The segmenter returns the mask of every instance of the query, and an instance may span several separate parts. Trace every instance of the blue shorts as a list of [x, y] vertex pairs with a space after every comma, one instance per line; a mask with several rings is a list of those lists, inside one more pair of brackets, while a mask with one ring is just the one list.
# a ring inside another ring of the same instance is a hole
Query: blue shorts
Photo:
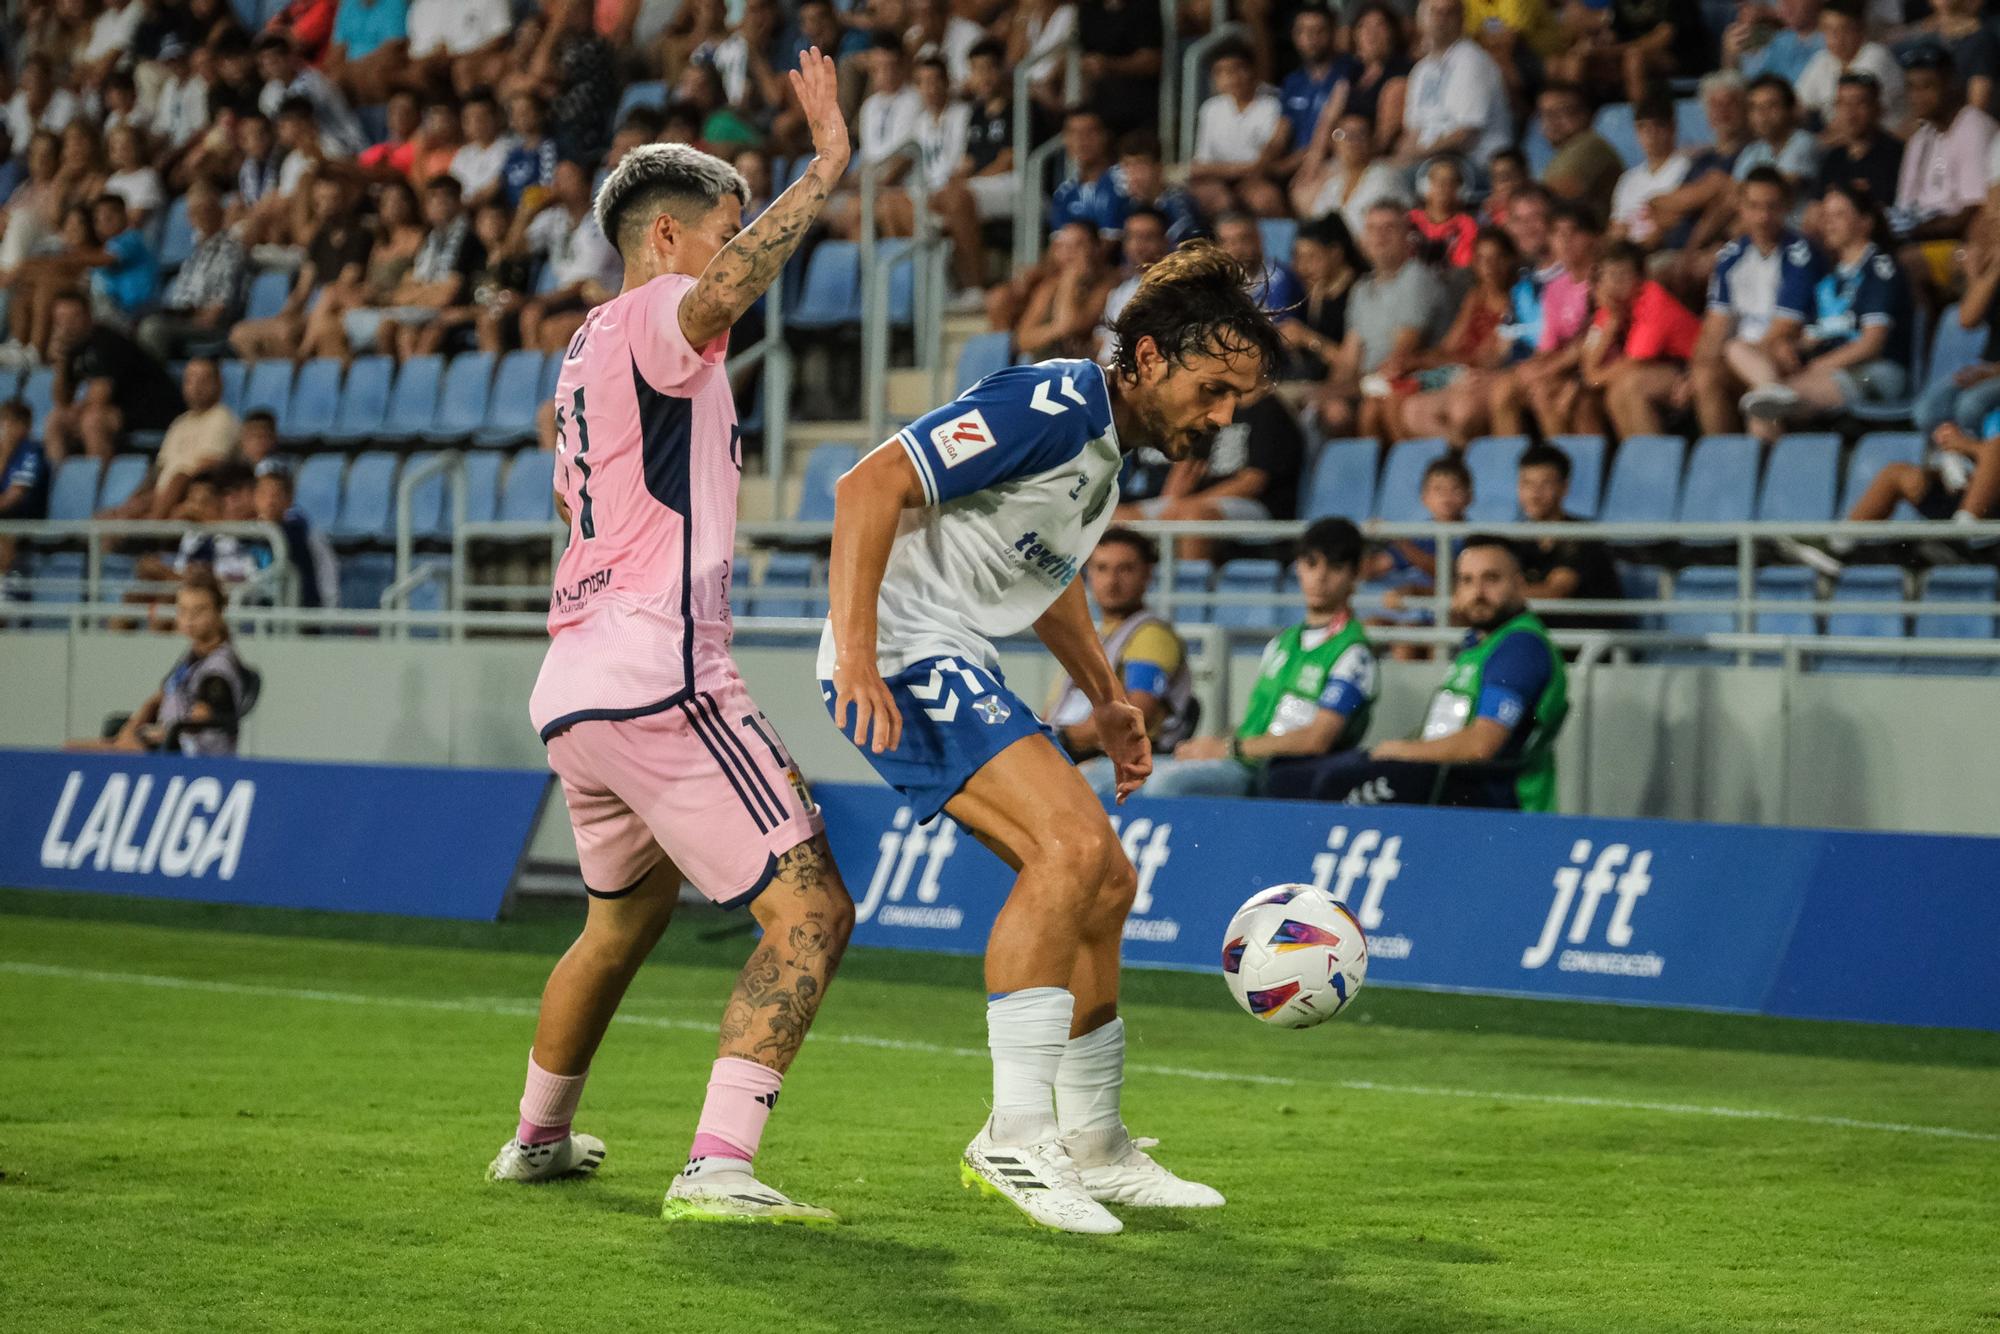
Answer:
[[[1056, 735], [1008, 688], [1000, 674], [953, 658], [938, 657], [923, 660], [884, 679], [902, 717], [902, 734], [897, 749], [877, 754], [863, 745], [862, 752], [880, 776], [909, 801], [918, 822], [934, 817], [971, 777], [1004, 749], [1024, 737], [1042, 733], [1054, 741]], [[821, 681], [822, 695], [830, 716], [836, 703], [832, 682]], [[847, 735], [852, 739], [852, 711]]]

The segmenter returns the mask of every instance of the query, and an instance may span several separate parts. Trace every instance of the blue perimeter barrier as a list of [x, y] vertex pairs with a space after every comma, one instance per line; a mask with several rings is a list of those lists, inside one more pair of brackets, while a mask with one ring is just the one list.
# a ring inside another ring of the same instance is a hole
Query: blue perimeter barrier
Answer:
[[[1246, 800], [1134, 800], [1111, 815], [1140, 878], [1124, 951], [1129, 964], [1218, 972], [1225, 926], [1239, 903], [1261, 888], [1291, 881], [1317, 884], [1351, 907], [1370, 937], [1369, 983], [1464, 992], [1683, 1007], [1813, 1018], [2000, 1030], [2000, 839], [1833, 831]], [[1004, 865], [946, 818], [912, 828], [910, 810], [889, 790], [867, 785], [816, 784], [837, 860], [857, 901], [857, 944], [979, 954], [1013, 877]]]
[[375, 766], [0, 750], [0, 811], [5, 811], [7, 836], [0, 840], [0, 885], [114, 893], [202, 901], [485, 920], [498, 917], [520, 866], [551, 780], [546, 772]]

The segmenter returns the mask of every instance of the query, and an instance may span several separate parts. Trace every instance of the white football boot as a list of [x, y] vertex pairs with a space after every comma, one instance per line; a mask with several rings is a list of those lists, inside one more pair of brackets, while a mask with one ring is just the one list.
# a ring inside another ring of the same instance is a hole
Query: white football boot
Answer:
[[990, 1121], [966, 1148], [960, 1170], [962, 1185], [986, 1195], [1001, 1198], [1016, 1206], [1036, 1225], [1067, 1232], [1106, 1235], [1120, 1233], [1123, 1224], [1089, 1196], [1060, 1140], [1053, 1139], [1029, 1146], [998, 1145], [992, 1138]]
[[696, 1160], [704, 1166], [691, 1163], [666, 1191], [661, 1216], [670, 1221], [697, 1221], [834, 1226], [841, 1220], [832, 1211], [796, 1201], [758, 1180], [747, 1167], [733, 1168], [716, 1165], [716, 1160]]
[[1155, 1138], [1131, 1138], [1122, 1123], [1113, 1129], [1070, 1132], [1062, 1142], [1090, 1198], [1105, 1203], [1144, 1207], [1187, 1208], [1216, 1208], [1226, 1203], [1224, 1195], [1209, 1186], [1181, 1178], [1156, 1162], [1145, 1150], [1158, 1144]]
[[536, 1145], [526, 1145], [517, 1139], [508, 1140], [486, 1171], [488, 1181], [532, 1184], [568, 1178], [581, 1178], [594, 1172], [607, 1155], [604, 1142], [592, 1136], [573, 1133], [564, 1139]]

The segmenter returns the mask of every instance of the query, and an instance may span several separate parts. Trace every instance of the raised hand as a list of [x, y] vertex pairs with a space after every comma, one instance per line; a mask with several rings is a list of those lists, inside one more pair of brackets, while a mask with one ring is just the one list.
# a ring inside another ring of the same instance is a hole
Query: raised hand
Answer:
[[847, 125], [839, 107], [837, 70], [833, 59], [813, 47], [801, 55], [799, 69], [788, 72], [788, 79], [807, 121], [817, 161], [827, 167], [829, 185], [844, 173], [851, 154]]
[[1115, 765], [1116, 800], [1120, 805], [1129, 796], [1138, 791], [1152, 771], [1153, 763], [1143, 715], [1138, 708], [1121, 699], [1107, 701], [1093, 711], [1100, 747]]

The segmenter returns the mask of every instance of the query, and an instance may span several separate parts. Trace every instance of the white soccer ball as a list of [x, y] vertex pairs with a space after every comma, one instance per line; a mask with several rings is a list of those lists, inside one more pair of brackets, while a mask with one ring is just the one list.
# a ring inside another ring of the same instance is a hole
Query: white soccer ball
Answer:
[[1246, 901], [1228, 924], [1222, 951], [1223, 974], [1233, 996], [1249, 1014], [1265, 1022], [1293, 1028], [1310, 1027], [1338, 1015], [1361, 989], [1367, 970], [1367, 945], [1362, 928], [1344, 906], [1311, 885], [1289, 884], [1266, 889]]

